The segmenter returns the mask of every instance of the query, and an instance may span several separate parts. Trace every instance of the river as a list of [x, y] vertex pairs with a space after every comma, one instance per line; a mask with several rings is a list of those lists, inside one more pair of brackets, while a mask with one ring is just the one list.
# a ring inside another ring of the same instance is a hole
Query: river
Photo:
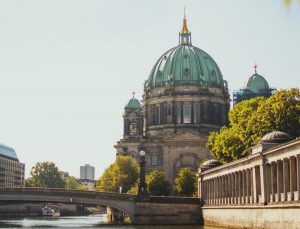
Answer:
[[115, 225], [117, 224], [111, 225], [106, 223], [106, 215], [102, 214], [102, 215], [78, 216], [63, 217], [51, 218], [40, 217], [22, 218], [18, 218], [0, 219], [0, 228], [85, 228], [118, 229], [123, 229], [121, 228], [128, 229], [215, 229], [211, 227], [205, 227], [188, 225], [178, 226], [142, 226], [120, 225]]

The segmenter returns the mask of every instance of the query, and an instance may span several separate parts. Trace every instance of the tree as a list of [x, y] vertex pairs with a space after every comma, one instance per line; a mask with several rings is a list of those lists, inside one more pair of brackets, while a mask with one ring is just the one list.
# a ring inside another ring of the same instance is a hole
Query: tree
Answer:
[[170, 195], [172, 189], [170, 184], [166, 177], [164, 172], [161, 170], [155, 170], [151, 172], [146, 176], [147, 189], [150, 196], [166, 196]]
[[196, 187], [197, 183], [196, 176], [189, 168], [181, 168], [175, 179], [175, 184], [174, 188], [176, 192], [179, 196], [183, 196], [190, 197], [194, 195], [196, 191]]
[[68, 172], [64, 172], [62, 171], [60, 172], [64, 180], [65, 184], [65, 188], [69, 189], [73, 189], [86, 190], [87, 188], [83, 185], [81, 184], [80, 179], [73, 177], [75, 176], [70, 176]]
[[97, 182], [96, 187], [96, 189], [100, 191], [113, 192], [119, 192], [119, 188], [122, 187], [122, 192], [125, 193], [129, 191], [135, 184], [137, 181], [139, 172], [139, 168], [136, 162], [129, 156], [119, 156], [115, 159], [117, 160], [107, 168]]
[[244, 156], [245, 148], [245, 146], [243, 140], [243, 136], [240, 131], [236, 128], [233, 128], [223, 127], [220, 132], [221, 133], [216, 132], [212, 132], [209, 137], [208, 140], [207, 146], [210, 150], [210, 152], [214, 158], [218, 158], [221, 162], [225, 162], [233, 160], [239, 159]]
[[294, 138], [300, 136], [300, 93], [299, 89], [292, 89], [288, 90], [283, 90], [279, 91], [267, 99], [260, 97], [238, 103], [229, 113], [229, 127], [224, 127], [218, 132], [211, 132], [211, 133], [208, 139], [207, 147], [210, 151], [213, 157], [225, 163], [249, 155], [252, 146], [258, 143], [263, 136], [268, 133], [275, 130], [286, 132]]
[[33, 166], [30, 173], [31, 177], [30, 176], [27, 180], [27, 185], [29, 185], [33, 187], [43, 187], [60, 188], [64, 188], [65, 186], [65, 182], [61, 173], [53, 162], [37, 162], [35, 166]]

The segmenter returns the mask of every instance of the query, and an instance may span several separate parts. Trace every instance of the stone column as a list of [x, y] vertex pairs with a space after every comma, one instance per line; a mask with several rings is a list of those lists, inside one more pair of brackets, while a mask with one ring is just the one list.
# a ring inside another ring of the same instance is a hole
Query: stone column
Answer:
[[236, 171], [234, 174], [235, 179], [234, 177], [235, 187], [234, 187], [235, 189], [234, 194], [235, 192], [234, 200], [234, 204], [237, 204], [238, 202], [238, 175]]
[[223, 195], [224, 193], [223, 198], [224, 199], [223, 204], [226, 204], [227, 202], [227, 192], [228, 188], [227, 179], [227, 175], [225, 175], [223, 176], [224, 182], [224, 191]]
[[213, 179], [210, 179], [210, 205], [212, 205], [213, 199], [213, 194], [214, 196], [213, 189]]
[[220, 192], [219, 185], [219, 178], [217, 177], [216, 176], [215, 181], [216, 181], [215, 186], [216, 184], [215, 189], [216, 193], [215, 200], [215, 205], [218, 205], [219, 203], [219, 190]]
[[275, 200], [276, 191], [277, 187], [277, 168], [276, 163], [271, 163], [271, 188], [270, 192], [271, 194], [270, 202], [274, 202]]
[[243, 175], [241, 170], [238, 174], [239, 174], [239, 204], [243, 203], [242, 202], [243, 192]]
[[234, 204], [233, 198], [234, 196], [234, 188], [233, 190], [234, 184], [233, 175], [231, 172], [230, 177], [230, 204]]
[[252, 169], [249, 169], [248, 172], [249, 178], [248, 182], [249, 188], [249, 203], [253, 203], [253, 184], [252, 180], [253, 182], [252, 173]]
[[222, 204], [222, 194], [223, 190], [222, 185], [222, 177], [219, 177], [219, 183], [218, 187], [219, 191], [219, 205]]
[[210, 183], [211, 181], [211, 199], [210, 197], [211, 201], [210, 200], [211, 204], [212, 206], [214, 202], [214, 179], [211, 179]]
[[245, 204], [248, 204], [249, 202], [249, 193], [250, 195], [249, 186], [249, 171], [247, 168], [245, 171]]
[[218, 198], [219, 206], [221, 203], [222, 189], [222, 177], [220, 177], [218, 178], [219, 182], [218, 189], [219, 190], [219, 194]]
[[259, 173], [255, 171], [257, 171], [256, 167], [254, 167], [252, 168], [253, 184], [253, 201], [254, 203], [258, 203], [258, 195], [260, 190], [259, 189], [260, 186]]
[[276, 164], [277, 164], [277, 199], [275, 198], [278, 202], [284, 200], [281, 200], [281, 194], [283, 191], [283, 161], [279, 160]]
[[207, 180], [207, 191], [208, 189], [207, 196], [207, 200], [208, 198], [207, 204], [210, 205], [211, 193], [211, 189], [210, 184], [211, 186], [210, 180]]
[[246, 196], [246, 170], [242, 170], [242, 182], [243, 180], [242, 186], [243, 184], [242, 193], [242, 204], [245, 204]]
[[229, 202], [227, 203], [232, 204], [232, 178], [231, 174], [226, 175], [228, 176], [228, 192]]
[[250, 189], [249, 198], [249, 203], [253, 203], [254, 202], [254, 198], [252, 197], [254, 197], [253, 192], [253, 174], [252, 169], [253, 168], [249, 169], [249, 184], [250, 188], [249, 191]]
[[267, 202], [267, 198], [266, 181], [266, 169], [264, 163], [264, 161], [262, 161], [262, 163], [259, 168], [260, 168], [260, 175], [261, 187], [260, 185], [261, 189], [261, 198], [260, 203], [266, 204], [265, 203]]
[[265, 177], [266, 181], [265, 179], [265, 184], [266, 200], [265, 198], [266, 203], [270, 201], [271, 187], [272, 183], [271, 182], [271, 166], [269, 163], [265, 165], [265, 170], [266, 172]]
[[300, 200], [300, 155], [297, 155], [296, 160], [297, 164], [296, 162], [297, 169], [296, 167], [297, 172], [296, 176], [297, 176], [297, 198], [294, 199], [296, 200]]
[[289, 191], [289, 161], [286, 159], [284, 159], [283, 162], [283, 194], [284, 192], [283, 197], [281, 200], [282, 201], [287, 201], [287, 194]]
[[202, 191], [203, 189], [202, 195], [206, 203], [207, 199], [207, 192], [208, 194], [207, 185], [207, 181], [205, 181], [207, 180], [203, 181], [203, 186]]
[[296, 166], [296, 159], [295, 157], [291, 157], [289, 163], [290, 161], [290, 191], [291, 195], [290, 197], [290, 201], [294, 200], [294, 191], [298, 190], [297, 189], [297, 178], [296, 173], [297, 175]]
[[216, 205], [216, 203], [217, 191], [216, 184], [217, 182], [215, 177], [213, 180], [214, 187], [213, 188], [214, 192], [213, 201], [213, 205]]
[[203, 184], [200, 183], [203, 183], [201, 175], [198, 179], [198, 183], [197, 181], [198, 187], [198, 198], [202, 199], [202, 202], [204, 200], [203, 196], [203, 192], [201, 188], [203, 187]]
[[253, 167], [252, 170], [252, 195], [253, 203], [257, 203], [257, 199], [256, 184], [256, 180], [255, 167]]

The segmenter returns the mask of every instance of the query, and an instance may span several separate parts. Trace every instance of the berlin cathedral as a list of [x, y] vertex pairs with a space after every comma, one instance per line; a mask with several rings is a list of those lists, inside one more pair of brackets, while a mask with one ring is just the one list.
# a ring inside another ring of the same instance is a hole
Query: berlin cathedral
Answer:
[[[116, 143], [115, 147], [118, 155], [129, 155], [138, 160], [140, 151], [143, 150], [146, 154], [146, 172], [158, 169], [165, 171], [167, 177], [172, 184], [176, 176], [180, 169], [184, 167], [189, 168], [196, 173], [201, 162], [212, 158], [206, 146], [208, 136], [211, 131], [217, 131], [228, 122], [228, 114], [230, 107], [230, 98], [227, 81], [223, 79], [222, 73], [214, 60], [211, 56], [201, 49], [192, 45], [191, 38], [191, 33], [188, 28], [186, 19], [184, 16], [182, 28], [179, 34], [179, 44], [163, 53], [154, 65], [147, 80], [145, 82], [142, 103], [133, 96], [125, 107], [123, 118], [124, 123], [123, 138]], [[260, 75], [256, 74], [255, 78], [259, 86], [259, 81], [264, 79]]]

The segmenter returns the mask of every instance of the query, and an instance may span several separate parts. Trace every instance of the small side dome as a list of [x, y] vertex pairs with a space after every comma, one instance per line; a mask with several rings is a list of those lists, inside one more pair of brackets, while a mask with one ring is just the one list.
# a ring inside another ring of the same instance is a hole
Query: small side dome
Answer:
[[262, 137], [261, 142], [268, 143], [284, 143], [290, 141], [292, 139], [290, 135], [286, 133], [279, 131], [274, 131], [270, 133], [269, 133]]
[[210, 159], [212, 160], [208, 160], [204, 162], [201, 166], [201, 169], [209, 169], [222, 165], [222, 163], [215, 159]]
[[256, 93], [258, 93], [262, 91], [266, 91], [270, 89], [268, 83], [264, 77], [256, 73], [249, 78], [249, 79], [247, 83], [246, 88]]
[[138, 99], [134, 98], [131, 98], [125, 107], [127, 109], [141, 109], [142, 107]]

